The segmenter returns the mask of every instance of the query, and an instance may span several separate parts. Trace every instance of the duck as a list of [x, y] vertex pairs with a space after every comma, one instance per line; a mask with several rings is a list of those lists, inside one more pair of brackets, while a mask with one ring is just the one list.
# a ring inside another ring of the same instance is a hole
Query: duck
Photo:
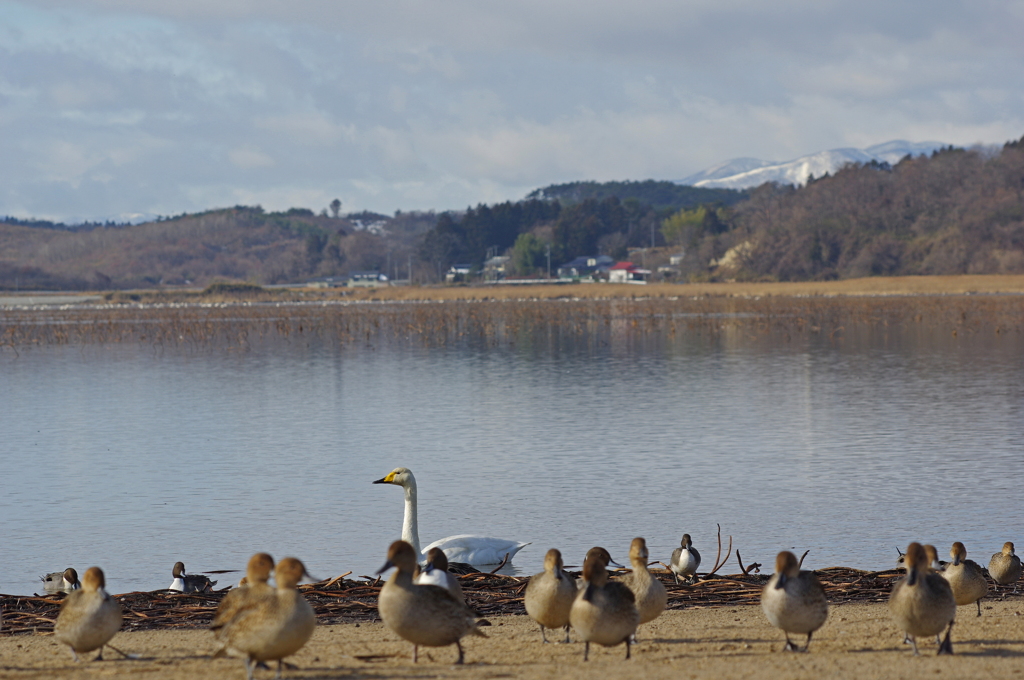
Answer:
[[975, 602], [977, 606], [977, 616], [981, 616], [980, 600], [987, 594], [988, 588], [987, 581], [981, 567], [976, 562], [967, 559], [967, 552], [963, 543], [958, 541], [951, 546], [950, 555], [952, 560], [941, 574], [950, 583], [957, 605], [968, 605]]
[[633, 571], [623, 577], [622, 581], [634, 594], [636, 607], [639, 615], [639, 626], [655, 619], [663, 612], [667, 605], [667, 590], [660, 580], [653, 576], [648, 570], [649, 554], [645, 539], [637, 536], [631, 543], [629, 555]]
[[[247, 585], [243, 603], [230, 620], [223, 623], [218, 634], [222, 647], [214, 656], [241, 656], [244, 660], [248, 680], [252, 680], [255, 666], [268, 661], [278, 661], [277, 677], [280, 677], [284, 663], [283, 659], [298, 652], [312, 636], [316, 625], [316, 617], [313, 609], [296, 588], [299, 582], [309, 575], [300, 559], [286, 556], [274, 568], [275, 588], [261, 589], [259, 582]], [[261, 573], [254, 573], [253, 577], [259, 577]]]
[[44, 591], [49, 594], [60, 592], [68, 594], [80, 588], [81, 586], [77, 572], [74, 568], [68, 568], [61, 572], [53, 572], [40, 577], [44, 585]]
[[[604, 547], [596, 546], [587, 551], [584, 561], [585, 565], [586, 559], [594, 555], [600, 557], [606, 569], [610, 566], [619, 569], [625, 568], [623, 566], [612, 559], [609, 552]], [[585, 589], [587, 585], [587, 581], [584, 574], [582, 573], [576, 580], [576, 586], [578, 591]]]
[[1014, 542], [1005, 542], [1000, 553], [993, 554], [988, 565], [989, 574], [998, 585], [1014, 585], [1013, 593], [1017, 591], [1017, 585], [1022, 573], [1021, 559], [1015, 555]]
[[[939, 572], [943, 572], [949, 563], [938, 559], [937, 549], [933, 545], [925, 544], [924, 547], [930, 568], [934, 571]], [[905, 554], [897, 549], [899, 557], [896, 562], [898, 568], [906, 569]]]
[[938, 635], [945, 629], [946, 634], [938, 649], [938, 654], [952, 654], [951, 630], [955, 620], [957, 604], [950, 584], [943, 576], [931, 570], [929, 560], [923, 546], [914, 541], [908, 546], [905, 556], [907, 575], [894, 584], [889, 600], [890, 611], [896, 624], [908, 636], [915, 656], [919, 654], [916, 642], [916, 637]]
[[676, 583], [680, 583], [680, 576], [684, 577], [690, 584], [697, 580], [696, 572], [701, 562], [701, 557], [699, 552], [693, 547], [691, 538], [689, 534], [683, 534], [681, 541], [681, 545], [673, 551], [670, 562], [670, 568], [675, 576]]
[[212, 591], [212, 586], [216, 585], [218, 581], [211, 581], [207, 576], [199, 574], [185, 574], [185, 565], [180, 561], [175, 563], [172, 569], [172, 575], [173, 579], [171, 585], [167, 588], [170, 590], [187, 593], [198, 592], [208, 592]]
[[76, 662], [80, 660], [78, 654], [100, 649], [96, 660], [102, 659], [102, 647], [107, 644], [120, 629], [122, 624], [122, 611], [119, 603], [105, 591], [105, 576], [100, 568], [94, 566], [85, 571], [82, 580], [82, 587], [71, 592], [62, 604], [54, 628], [54, 637], [58, 642], [68, 645]]
[[626, 644], [626, 659], [630, 659], [630, 644], [640, 620], [633, 591], [621, 582], [610, 581], [604, 556], [599, 553], [588, 554], [583, 566], [583, 575], [586, 585], [579, 591], [570, 611], [570, 624], [580, 638], [585, 642], [584, 661], [588, 660], [590, 642], [609, 647]]
[[396, 569], [380, 590], [378, 601], [378, 612], [385, 625], [398, 636], [413, 644], [413, 663], [418, 662], [418, 646], [438, 647], [456, 644], [458, 651], [457, 665], [464, 663], [464, 652], [460, 639], [469, 634], [487, 638], [479, 628], [487, 622], [479, 621], [476, 616], [466, 605], [445, 588], [434, 585], [419, 585], [413, 582], [413, 574], [417, 561], [417, 552], [412, 544], [400, 539], [389, 546], [386, 564], [376, 573], [380, 574], [390, 569]]
[[543, 643], [547, 643], [545, 629], [565, 628], [565, 643], [569, 643], [569, 614], [578, 592], [576, 584], [563, 570], [563, 561], [561, 552], [553, 547], [546, 552], [543, 571], [531, 576], [525, 591], [524, 600], [527, 613], [540, 627]]
[[432, 548], [436, 547], [444, 552], [449, 562], [459, 562], [477, 565], [499, 564], [503, 562], [510, 562], [519, 551], [530, 543], [464, 534], [450, 536], [433, 542], [421, 550], [418, 532], [417, 487], [416, 480], [411, 470], [404, 467], [394, 469], [383, 478], [373, 481], [374, 484], [392, 484], [404, 488], [405, 508], [402, 535], [402, 539], [413, 546], [418, 555], [425, 554]]
[[231, 622], [242, 612], [262, 597], [270, 596], [275, 589], [267, 583], [275, 567], [274, 559], [267, 553], [261, 552], [253, 555], [248, 562], [245, 576], [239, 586], [232, 590], [223, 598], [218, 606], [210, 628], [221, 645], [214, 655], [216, 657], [229, 653], [228, 632]]
[[[827, 621], [828, 607], [824, 591], [816, 575], [811, 571], [802, 571], [798, 560], [792, 552], [782, 551], [777, 554], [775, 572], [764, 587], [761, 597], [762, 608], [770, 623], [783, 631], [786, 637], [785, 651], [807, 652], [813, 633]], [[799, 648], [789, 638], [790, 633], [808, 635], [804, 648]]]
[[436, 547], [430, 549], [427, 554], [427, 562], [425, 567], [416, 575], [415, 582], [421, 585], [435, 585], [445, 588], [461, 601], [465, 601], [461, 586], [457, 578], [448, 571], [449, 563], [443, 551]]

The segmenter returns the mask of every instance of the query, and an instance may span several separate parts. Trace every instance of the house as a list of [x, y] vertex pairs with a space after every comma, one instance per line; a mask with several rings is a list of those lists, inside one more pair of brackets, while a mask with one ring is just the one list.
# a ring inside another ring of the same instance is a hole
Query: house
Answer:
[[350, 272], [348, 284], [351, 287], [379, 287], [389, 285], [388, 277], [375, 270], [369, 270], [367, 271], [360, 271]]
[[602, 255], [597, 256], [586, 256], [578, 257], [571, 261], [562, 265], [557, 268], [557, 274], [560, 279], [578, 279], [586, 277], [591, 277], [596, 273], [602, 273], [607, 272], [614, 263], [614, 259], [608, 256]]
[[496, 281], [505, 277], [507, 266], [511, 259], [509, 256], [494, 256], [485, 261], [483, 269], [484, 279], [490, 281]]
[[636, 267], [632, 262], [625, 261], [617, 263], [610, 268], [608, 272], [608, 279], [609, 283], [646, 283], [646, 277], [651, 274], [650, 270], [643, 269]]
[[445, 278], [446, 282], [450, 283], [458, 281], [463, 281], [467, 279], [472, 270], [472, 264], [453, 264], [446, 273]]

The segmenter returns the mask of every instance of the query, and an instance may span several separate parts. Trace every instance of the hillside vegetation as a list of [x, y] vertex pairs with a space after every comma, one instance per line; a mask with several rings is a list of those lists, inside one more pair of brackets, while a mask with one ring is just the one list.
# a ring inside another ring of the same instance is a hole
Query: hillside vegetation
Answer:
[[928, 157], [906, 158], [893, 166], [883, 163], [851, 165], [799, 188], [767, 184], [747, 192], [693, 189], [664, 182], [581, 182], [538, 189], [524, 200], [437, 214], [428, 212], [398, 213], [392, 217], [368, 213], [329, 216], [302, 209], [270, 214], [257, 207], [240, 206], [135, 225], [83, 225], [73, 229], [41, 221], [0, 220], [0, 289], [114, 289], [207, 284], [221, 280], [266, 284], [301, 282], [317, 277], [340, 277], [357, 270], [379, 270], [396, 279], [412, 275], [415, 282], [438, 281], [454, 262], [480, 266], [489, 255], [509, 254], [513, 275], [533, 276], [579, 255], [643, 258], [650, 269], [675, 257], [674, 267], [659, 276], [682, 281], [798, 281], [880, 276], [1024, 273], [1024, 138], [993, 153], [946, 148]]

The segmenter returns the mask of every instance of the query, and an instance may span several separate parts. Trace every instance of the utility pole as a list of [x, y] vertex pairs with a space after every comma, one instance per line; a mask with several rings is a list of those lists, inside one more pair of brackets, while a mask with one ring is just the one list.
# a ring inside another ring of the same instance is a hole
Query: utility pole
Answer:
[[547, 265], [547, 278], [550, 279], [551, 277], [551, 246], [549, 242], [546, 247]]
[[408, 271], [409, 285], [412, 285], [413, 282], [412, 277], [412, 258], [411, 253], [408, 257]]

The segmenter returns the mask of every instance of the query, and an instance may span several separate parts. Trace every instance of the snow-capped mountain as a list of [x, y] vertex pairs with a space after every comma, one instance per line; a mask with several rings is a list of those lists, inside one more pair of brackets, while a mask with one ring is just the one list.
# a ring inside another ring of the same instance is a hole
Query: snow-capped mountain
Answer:
[[748, 158], [740, 158], [729, 161], [677, 181], [678, 184], [709, 188], [728, 188], [739, 189], [757, 186], [766, 182], [803, 185], [811, 175], [820, 177], [827, 173], [833, 173], [848, 163], [865, 163], [875, 161], [895, 164], [908, 154], [914, 156], [928, 154], [947, 145], [939, 142], [912, 143], [901, 140], [895, 140], [863, 149], [843, 148], [825, 151], [784, 162], [774, 162]]

